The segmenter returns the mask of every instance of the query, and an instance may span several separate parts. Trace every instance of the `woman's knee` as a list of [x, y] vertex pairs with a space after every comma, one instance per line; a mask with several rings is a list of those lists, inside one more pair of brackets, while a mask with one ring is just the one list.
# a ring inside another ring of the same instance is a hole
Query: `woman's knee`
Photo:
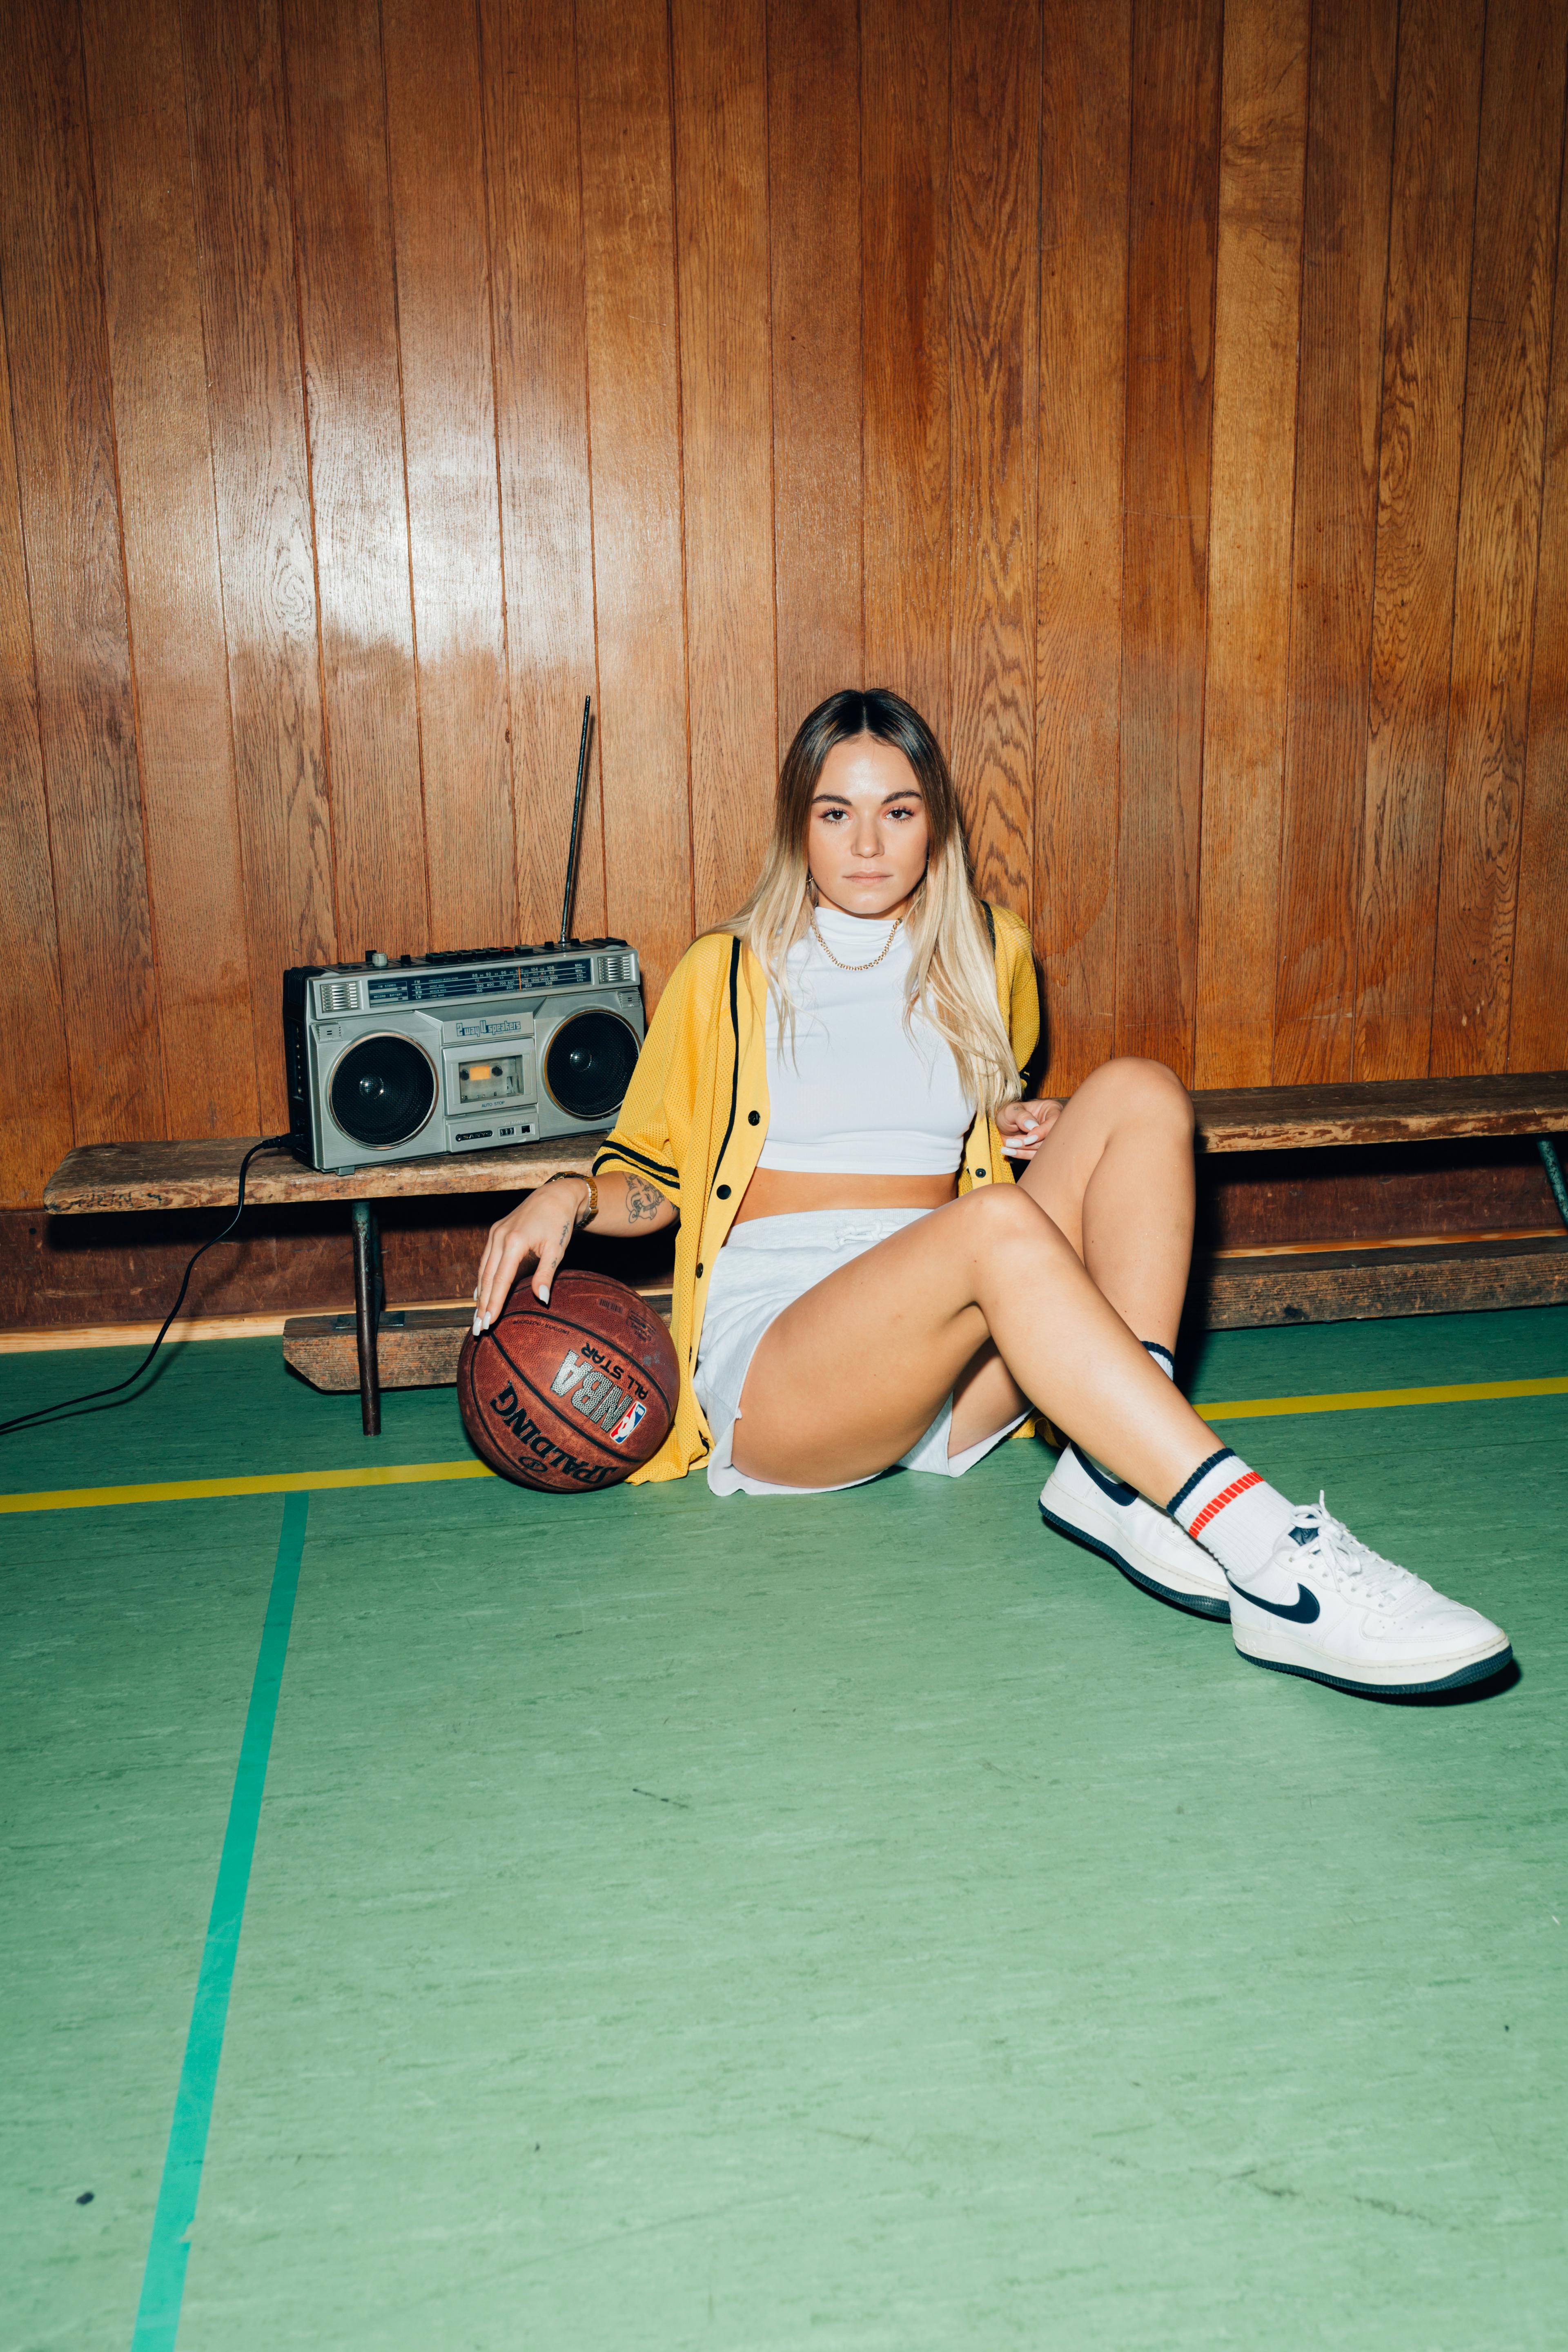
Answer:
[[1111, 1120], [1131, 1119], [1173, 1127], [1190, 1138], [1194, 1130], [1194, 1116], [1191, 1097], [1183, 1083], [1167, 1066], [1150, 1058], [1122, 1055], [1100, 1066], [1079, 1091], [1095, 1088], [1100, 1108]]
[[978, 1236], [981, 1248], [988, 1253], [997, 1248], [1054, 1251], [1058, 1248], [1076, 1255], [1068, 1238], [1046, 1209], [1016, 1183], [998, 1182], [973, 1188], [957, 1204], [971, 1235]]

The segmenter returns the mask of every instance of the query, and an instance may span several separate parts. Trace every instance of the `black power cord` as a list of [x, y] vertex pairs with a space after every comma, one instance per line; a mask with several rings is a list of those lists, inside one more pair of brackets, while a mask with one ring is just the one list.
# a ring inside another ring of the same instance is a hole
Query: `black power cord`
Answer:
[[186, 1264], [176, 1299], [146, 1356], [128, 1377], [108, 1388], [69, 1398], [0, 1423], [0, 1436], [89, 1405], [96, 1405], [132, 1386], [151, 1366], [184, 1302], [193, 1270], [203, 1255], [233, 1234], [244, 1213], [246, 1176], [251, 1160], [261, 1151], [288, 1146], [291, 1138], [286, 1135], [262, 1139], [247, 1151], [240, 1165], [236, 1211], [227, 1224], [195, 1252]]

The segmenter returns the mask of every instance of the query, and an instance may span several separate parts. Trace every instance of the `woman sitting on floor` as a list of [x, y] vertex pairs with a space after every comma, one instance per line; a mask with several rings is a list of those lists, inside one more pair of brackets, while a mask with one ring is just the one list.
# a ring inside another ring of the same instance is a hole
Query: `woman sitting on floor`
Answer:
[[954, 787], [942, 750], [920, 714], [890, 692], [845, 690], [824, 701], [799, 728], [780, 775], [773, 843], [756, 889], [730, 924], [696, 940], [673, 975], [649, 1029], [618, 1123], [587, 1178], [553, 1179], [490, 1230], [476, 1287], [476, 1331], [494, 1319], [525, 1265], [542, 1301], [574, 1225], [629, 1236], [679, 1223], [672, 1325], [683, 1384], [670, 1436], [638, 1478], [674, 1478], [704, 1463], [714, 1493], [800, 1496], [866, 1482], [893, 1465], [957, 1477], [1038, 1408], [1071, 1437], [1040, 1497], [1045, 1519], [1169, 1602], [1231, 1622], [1237, 1649], [1255, 1662], [1359, 1690], [1392, 1694], [1449, 1688], [1498, 1672], [1510, 1654], [1502, 1631], [1362, 1545], [1323, 1507], [1296, 1507], [1221, 1444], [1174, 1387], [1172, 1353], [1188, 1276], [1194, 1215], [1193, 1112], [1184, 1087], [1163, 1065], [1124, 1057], [1104, 1064], [1065, 1102], [1017, 1099], [1040, 1025], [1029, 940], [1018, 919], [973, 892]]

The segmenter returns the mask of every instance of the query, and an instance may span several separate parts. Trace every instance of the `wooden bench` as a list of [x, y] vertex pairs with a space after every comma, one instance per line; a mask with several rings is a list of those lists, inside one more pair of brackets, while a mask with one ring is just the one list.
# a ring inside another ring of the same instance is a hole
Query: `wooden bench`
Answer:
[[[1194, 1267], [1197, 1318], [1204, 1328], [1223, 1328], [1568, 1303], [1568, 1230], [1337, 1248], [1307, 1244], [1277, 1250], [1217, 1255]], [[1568, 1228], [1568, 1190], [1552, 1138], [1568, 1129], [1568, 1071], [1447, 1079], [1416, 1079], [1324, 1087], [1219, 1090], [1195, 1093], [1199, 1150], [1204, 1155], [1510, 1138], [1535, 1139], [1563, 1228]]]
[[[360, 1389], [364, 1433], [379, 1434], [381, 1386], [424, 1385], [428, 1348], [398, 1348], [408, 1327], [405, 1314], [386, 1314], [376, 1202], [399, 1198], [529, 1191], [557, 1174], [586, 1172], [604, 1137], [595, 1134], [495, 1152], [442, 1155], [368, 1168], [345, 1177], [311, 1171], [285, 1150], [267, 1150], [252, 1160], [246, 1182], [247, 1206], [348, 1203], [351, 1211], [355, 1309], [353, 1317], [292, 1318], [284, 1334], [284, 1355], [318, 1387]], [[233, 1208], [242, 1160], [258, 1138], [153, 1143], [116, 1143], [79, 1148], [68, 1153], [46, 1187], [44, 1206], [51, 1215]], [[437, 1311], [446, 1381], [455, 1378], [454, 1310]], [[411, 1310], [420, 1318], [414, 1329], [429, 1325], [430, 1310]], [[384, 1349], [393, 1357], [383, 1381]], [[352, 1380], [340, 1376], [349, 1361], [354, 1367]]]
[[[585, 1172], [602, 1139], [593, 1135], [510, 1150], [405, 1161], [338, 1177], [309, 1171], [284, 1151], [258, 1155], [247, 1180], [247, 1204], [345, 1202], [353, 1216], [355, 1315], [292, 1318], [284, 1328], [284, 1357], [316, 1387], [360, 1390], [365, 1433], [380, 1430], [380, 1388], [450, 1383], [469, 1312], [465, 1307], [385, 1310], [374, 1202], [399, 1197], [528, 1191], [555, 1174]], [[1568, 1302], [1568, 1232], [1352, 1248], [1306, 1246], [1217, 1255], [1197, 1267], [1195, 1309], [1206, 1328], [1227, 1328]], [[1197, 1093], [1198, 1149], [1203, 1156], [1514, 1137], [1536, 1138], [1565, 1226], [1568, 1195], [1551, 1137], [1568, 1130], [1568, 1073]], [[45, 1207], [55, 1214], [231, 1206], [247, 1139], [186, 1143], [99, 1145], [71, 1151], [46, 1188]]]

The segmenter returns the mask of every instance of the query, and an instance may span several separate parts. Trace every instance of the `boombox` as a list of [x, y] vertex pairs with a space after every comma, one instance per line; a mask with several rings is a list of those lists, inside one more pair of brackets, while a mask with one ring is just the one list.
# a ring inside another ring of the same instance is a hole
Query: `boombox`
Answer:
[[508, 1146], [607, 1128], [619, 1110], [645, 1034], [637, 955], [621, 940], [566, 940], [541, 947], [447, 951], [395, 961], [373, 950], [363, 964], [292, 969], [284, 974], [283, 1014], [291, 1150], [313, 1168], [345, 1174], [368, 1164]]

